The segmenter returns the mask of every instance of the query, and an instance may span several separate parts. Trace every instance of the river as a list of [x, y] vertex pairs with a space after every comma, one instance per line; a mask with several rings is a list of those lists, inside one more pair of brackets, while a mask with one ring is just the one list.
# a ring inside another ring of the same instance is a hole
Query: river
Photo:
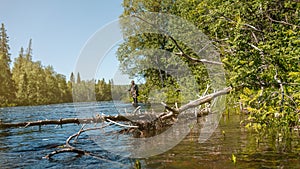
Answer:
[[[223, 115], [221, 119], [218, 127], [207, 141], [203, 143], [198, 142], [199, 133], [196, 127], [177, 145], [171, 149], [161, 154], [141, 159], [137, 159], [143, 168], [247, 168], [300, 168], [300, 148], [299, 139], [295, 139], [291, 144], [292, 148], [289, 152], [279, 151], [274, 143], [268, 140], [258, 140], [257, 134], [249, 131], [239, 125], [243, 116], [233, 113], [229, 115]], [[82, 126], [74, 124], [67, 124], [62, 126], [48, 125], [48, 126], [20, 128], [0, 129], [0, 168], [134, 168], [134, 165], [137, 160], [127, 157], [126, 147], [132, 138], [130, 135], [116, 134], [112, 134], [113, 131], [120, 130], [120, 127], [113, 126], [108, 129], [98, 131], [97, 135], [102, 135], [101, 144], [97, 143], [91, 138], [95, 132], [82, 134], [79, 138], [75, 146], [101, 156], [104, 159], [99, 159], [88, 156], [79, 156], [73, 153], [67, 153], [55, 155], [50, 161], [42, 157], [62, 147], [69, 136], [79, 131]], [[115, 115], [120, 113], [116, 107], [114, 102], [100, 102], [96, 103], [73, 103], [35, 106], [0, 108], [0, 118], [3, 122], [10, 123], [29, 121], [52, 119], [87, 117], [95, 116], [97, 114]], [[129, 110], [131, 105], [119, 103], [117, 107]], [[118, 155], [108, 150], [111, 149], [118, 149], [122, 150]], [[233, 156], [236, 157], [236, 162], [231, 161]]]

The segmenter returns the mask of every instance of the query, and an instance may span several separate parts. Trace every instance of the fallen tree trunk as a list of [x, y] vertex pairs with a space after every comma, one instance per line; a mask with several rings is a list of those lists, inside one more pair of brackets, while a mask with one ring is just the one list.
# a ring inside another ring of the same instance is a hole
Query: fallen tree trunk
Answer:
[[13, 123], [6, 123], [0, 122], [0, 127], [1, 129], [17, 127], [24, 127], [35, 126], [50, 125], [54, 125], [73, 124], [85, 124], [98, 123], [106, 121], [108, 119], [115, 121], [131, 121], [126, 117], [121, 115], [113, 116], [103, 116], [97, 115], [96, 117], [90, 118], [85, 118], [81, 119], [77, 118], [68, 118], [56, 120], [43, 120], [27, 122]]
[[[75, 153], [79, 155], [85, 155], [93, 157], [101, 160], [108, 161], [112, 162], [105, 157], [100, 156], [88, 151], [83, 150], [76, 147], [70, 144], [70, 143], [73, 138], [74, 142], [82, 133], [87, 131], [94, 130], [102, 129], [111, 125], [117, 125], [121, 127], [125, 128], [117, 133], [132, 133], [136, 137], [147, 137], [144, 132], [146, 131], [146, 133], [154, 129], [155, 132], [166, 127], [167, 126], [176, 122], [177, 117], [180, 113], [192, 108], [194, 108], [203, 104], [211, 101], [217, 97], [229, 93], [232, 89], [230, 86], [214, 93], [203, 96], [186, 104], [178, 108], [175, 103], [175, 108], [169, 106], [164, 103], [162, 103], [167, 111], [168, 112], [156, 113], [149, 113], [145, 112], [144, 114], [137, 113], [140, 107], [134, 110], [131, 114], [111, 116], [112, 115], [96, 115], [96, 117], [88, 118], [70, 118], [55, 120], [42, 120], [29, 122], [11, 123], [4, 123], [0, 120], [0, 129], [3, 129], [16, 127], [20, 127], [39, 126], [41, 130], [41, 125], [49, 125], [78, 124], [83, 124], [80, 130], [76, 133], [70, 136], [66, 141], [66, 143], [62, 149], [56, 150], [43, 157], [49, 159], [58, 154], [65, 153]], [[85, 124], [90, 124], [103, 123], [107, 121], [107, 125], [101, 125], [103, 126], [84, 129]], [[209, 113], [209, 107], [201, 110], [199, 108], [198, 117]], [[115, 121], [131, 123], [131, 125], [119, 123]]]
[[194, 108], [202, 104], [209, 102], [219, 96], [224, 95], [229, 93], [232, 89], [231, 87], [228, 87], [221, 90], [211, 94], [206, 95], [190, 102], [184, 105], [179, 108], [172, 108], [163, 103], [166, 108], [167, 109], [175, 113], [180, 113], [191, 108]]
[[[177, 107], [173, 108], [169, 106], [164, 103], [162, 103], [168, 112], [164, 112], [157, 114], [149, 113], [145, 112], [144, 114], [136, 114], [136, 112], [139, 108], [135, 109], [132, 114], [111, 116], [112, 115], [96, 115], [96, 117], [88, 118], [70, 118], [55, 120], [42, 120], [29, 122], [11, 123], [4, 123], [0, 120], [0, 129], [19, 127], [39, 126], [46, 125], [52, 125], [75, 124], [87, 124], [107, 122], [112, 122], [117, 125], [122, 126], [123, 125], [115, 121], [129, 122], [138, 127], [134, 127], [139, 129], [152, 128], [158, 126], [164, 126], [167, 124], [164, 124], [166, 120], [174, 118], [180, 113], [192, 108], [194, 108], [202, 104], [209, 102], [219, 96], [224, 95], [229, 93], [232, 89], [230, 86], [221, 90], [211, 94], [206, 95], [190, 102], [178, 108]], [[203, 115], [203, 111], [199, 110], [199, 116]], [[156, 124], [159, 122], [161, 124]]]

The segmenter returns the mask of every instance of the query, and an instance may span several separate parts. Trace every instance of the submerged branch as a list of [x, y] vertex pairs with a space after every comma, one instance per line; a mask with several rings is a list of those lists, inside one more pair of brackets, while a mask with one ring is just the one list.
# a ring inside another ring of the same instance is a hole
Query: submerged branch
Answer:
[[69, 152], [76, 153], [79, 155], [84, 155], [88, 153], [88, 152], [78, 149], [66, 148], [62, 148], [64, 149], [57, 150], [52, 152], [44, 157], [42, 157], [48, 159], [53, 158], [51, 157], [57, 154], [65, 153]]
[[104, 157], [97, 155], [85, 150], [82, 150], [70, 145], [70, 141], [74, 138], [76, 137], [77, 139], [81, 133], [92, 130], [97, 130], [102, 129], [106, 127], [111, 125], [111, 123], [107, 123], [109, 124], [100, 127], [96, 127], [92, 128], [83, 129], [85, 125], [82, 126], [80, 130], [76, 133], [70, 136], [66, 141], [65, 147], [61, 149], [57, 150], [54, 151], [50, 153], [43, 157], [43, 158], [48, 159], [50, 159], [55, 155], [63, 153], [76, 153], [79, 155], [85, 155], [90, 156], [94, 158], [99, 159], [103, 161], [107, 161], [111, 163], [116, 163]]

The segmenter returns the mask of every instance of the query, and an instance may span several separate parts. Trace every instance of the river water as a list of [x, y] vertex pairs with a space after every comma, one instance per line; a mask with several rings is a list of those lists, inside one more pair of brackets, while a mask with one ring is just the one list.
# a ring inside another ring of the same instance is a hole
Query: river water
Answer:
[[[199, 131], [197, 124], [190, 133], [177, 145], [171, 149], [161, 154], [141, 159], [132, 159], [127, 156], [131, 152], [126, 152], [126, 148], [132, 138], [130, 135], [116, 134], [111, 132], [120, 130], [120, 127], [115, 126], [111, 126], [107, 129], [98, 131], [97, 135], [102, 135], [102, 140], [100, 144], [92, 138], [96, 131], [89, 133], [84, 133], [79, 137], [75, 146], [98, 155], [101, 159], [88, 156], [79, 156], [73, 153], [67, 153], [55, 155], [52, 159], [48, 160], [43, 157], [52, 152], [59, 149], [64, 145], [67, 138], [80, 130], [81, 125], [71, 124], [60, 126], [51, 125], [39, 127], [0, 129], [0, 168], [134, 168], [135, 164], [138, 160], [143, 168], [251, 168], [300, 168], [300, 143], [299, 139], [295, 139], [291, 144], [291, 150], [287, 152], [278, 150], [273, 142], [268, 140], [258, 140], [257, 134], [248, 131], [239, 125], [242, 117], [233, 113], [229, 115], [224, 115], [221, 119], [218, 127], [207, 141], [203, 143], [198, 143]], [[51, 119], [89, 117], [99, 114], [114, 115], [120, 113], [120, 107], [125, 110], [130, 111], [131, 105], [119, 103], [116, 110], [116, 103], [110, 102], [100, 102], [96, 103], [73, 103], [51, 105], [37, 106], [2, 108], [0, 110], [0, 118], [2, 122], [11, 123]], [[118, 149], [123, 150], [119, 155], [107, 150], [110, 149]], [[232, 156], [236, 157], [236, 164], [232, 160]], [[92, 125], [87, 127], [96, 127]]]

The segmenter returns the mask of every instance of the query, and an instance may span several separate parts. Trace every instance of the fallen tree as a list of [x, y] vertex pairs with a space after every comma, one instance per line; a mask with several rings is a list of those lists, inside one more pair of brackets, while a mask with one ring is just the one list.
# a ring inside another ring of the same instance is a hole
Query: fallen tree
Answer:
[[[140, 113], [140, 107], [137, 107], [132, 113], [123, 115], [117, 115], [113, 116], [109, 115], [102, 115], [98, 114], [96, 117], [88, 118], [70, 118], [55, 120], [44, 120], [27, 122], [13, 123], [6, 123], [0, 122], [0, 129], [4, 129], [17, 127], [21, 127], [40, 126], [40, 130], [42, 125], [56, 125], [73, 124], [82, 125], [81, 129], [76, 133], [70, 136], [66, 141], [65, 145], [60, 149], [54, 151], [43, 157], [49, 159], [53, 156], [57, 154], [70, 152], [75, 153], [79, 155], [86, 155], [91, 156], [95, 158], [103, 160], [107, 160], [107, 159], [87, 151], [79, 149], [75, 147], [70, 144], [71, 140], [75, 140], [79, 137], [81, 133], [92, 130], [99, 130], [112, 125], [116, 125], [125, 128], [117, 133], [134, 133], [134, 136], [139, 137], [145, 136], [142, 132], [154, 130], [159, 130], [168, 126], [172, 125], [176, 121], [179, 114], [188, 110], [188, 109], [195, 108], [203, 104], [211, 101], [219, 96], [229, 93], [232, 89], [230, 86], [219, 91], [201, 97], [186, 104], [185, 104], [178, 108], [176, 103], [175, 107], [171, 107], [164, 103], [162, 103], [167, 111], [163, 112], [157, 113], [152, 112], [148, 112]], [[205, 115], [209, 113], [209, 108], [204, 108], [202, 109], [197, 109], [197, 116], [201, 116]], [[99, 127], [88, 128], [84, 129], [86, 124], [96, 124], [98, 123], [104, 123], [106, 124]]]
[[[211, 94], [206, 95], [183, 105], [179, 108], [175, 106], [175, 108], [171, 107], [166, 104], [162, 102], [162, 105], [166, 108], [166, 112], [157, 113], [153, 113], [145, 112], [142, 114], [136, 112], [139, 111], [140, 107], [137, 107], [132, 113], [123, 115], [114, 115], [116, 116], [108, 115], [102, 115], [98, 114], [96, 117], [88, 118], [68, 118], [56, 120], [44, 120], [34, 121], [15, 123], [5, 123], [0, 120], [0, 129], [3, 129], [17, 127], [24, 127], [24, 128], [32, 126], [54, 125], [75, 124], [90, 124], [95, 123], [110, 122], [114, 123], [118, 125], [123, 125], [115, 122], [118, 121], [125, 122], [129, 122], [137, 127], [134, 128], [145, 129], [145, 123], [148, 127], [150, 122], [151, 123], [159, 121], [163, 123], [166, 119], [175, 118], [178, 114], [189, 109], [194, 108], [202, 104], [209, 102], [219, 96], [229, 93], [232, 89], [230, 86], [221, 90]], [[199, 116], [209, 112], [203, 110], [199, 110], [198, 115]]]

